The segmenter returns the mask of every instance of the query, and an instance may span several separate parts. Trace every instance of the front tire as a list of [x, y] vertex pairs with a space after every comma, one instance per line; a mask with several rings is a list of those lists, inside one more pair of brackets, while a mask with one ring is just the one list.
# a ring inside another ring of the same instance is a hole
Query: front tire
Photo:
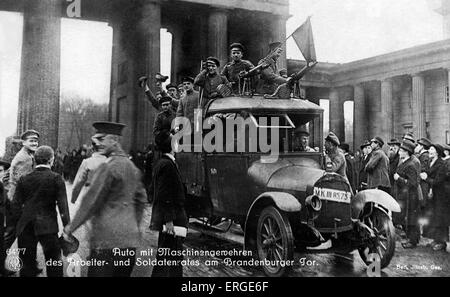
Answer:
[[258, 221], [257, 230], [257, 250], [259, 259], [262, 260], [266, 259], [271, 261], [270, 265], [263, 265], [264, 272], [267, 276], [274, 277], [280, 277], [287, 273], [291, 267], [290, 265], [281, 266], [279, 262], [278, 265], [272, 262], [279, 261], [288, 261], [293, 259], [294, 251], [294, 240], [291, 225], [286, 215], [275, 207], [269, 206], [262, 211]]
[[364, 219], [364, 223], [368, 226], [374, 231], [376, 238], [370, 239], [366, 247], [358, 249], [360, 255], [363, 261], [369, 266], [372, 262], [372, 257], [368, 256], [373, 253], [378, 255], [380, 259], [380, 265], [382, 269], [388, 266], [394, 254], [395, 250], [395, 229], [393, 225], [392, 221], [389, 216], [382, 212], [381, 210], [374, 208], [372, 214]]

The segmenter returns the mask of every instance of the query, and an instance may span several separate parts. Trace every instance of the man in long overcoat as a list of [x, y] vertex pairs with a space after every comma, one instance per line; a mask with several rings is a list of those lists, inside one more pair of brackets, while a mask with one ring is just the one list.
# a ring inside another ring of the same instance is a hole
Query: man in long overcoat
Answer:
[[400, 147], [399, 153], [401, 161], [398, 166], [396, 172], [393, 177], [395, 182], [394, 187], [394, 195], [402, 210], [399, 219], [400, 222], [406, 230], [406, 235], [409, 240], [401, 245], [405, 248], [415, 248], [419, 242], [420, 236], [420, 232], [418, 224], [419, 205], [418, 192], [419, 172], [418, 168], [410, 156], [414, 153], [414, 145], [410, 142], [404, 141]]
[[[91, 224], [90, 245], [90, 258], [99, 261], [106, 261], [107, 265], [97, 266], [90, 266], [88, 270], [88, 276], [130, 276], [135, 264], [135, 252], [141, 241], [140, 226], [147, 197], [142, 181], [140, 172], [124, 152], [119, 142], [119, 138], [125, 125], [111, 122], [97, 122], [92, 125], [97, 131], [93, 137], [104, 147], [103, 152], [108, 159], [101, 164], [93, 178], [92, 182], [70, 224], [65, 227], [63, 235], [70, 242], [70, 234], [88, 220]], [[122, 260], [130, 265], [114, 265], [114, 261]]]

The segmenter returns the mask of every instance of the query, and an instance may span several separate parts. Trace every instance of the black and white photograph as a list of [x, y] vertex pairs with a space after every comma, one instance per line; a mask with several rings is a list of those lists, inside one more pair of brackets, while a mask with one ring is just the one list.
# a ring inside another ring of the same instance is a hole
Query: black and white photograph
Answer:
[[183, 297], [243, 292], [259, 294], [270, 292], [271, 280], [282, 278], [293, 284], [298, 277], [401, 277], [450, 277], [450, 0], [23, 0], [0, 0], [0, 276], [7, 278], [40, 277], [90, 278], [94, 277], [177, 278], [172, 289]]

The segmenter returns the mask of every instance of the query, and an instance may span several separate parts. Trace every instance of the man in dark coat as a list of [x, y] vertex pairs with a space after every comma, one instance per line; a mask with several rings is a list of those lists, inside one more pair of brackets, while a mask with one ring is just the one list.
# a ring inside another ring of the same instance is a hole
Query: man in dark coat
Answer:
[[399, 220], [405, 229], [408, 241], [401, 244], [405, 248], [415, 248], [419, 242], [420, 236], [420, 230], [418, 224], [418, 217], [419, 207], [418, 192], [419, 170], [411, 158], [414, 152], [414, 145], [410, 142], [404, 141], [401, 145], [399, 152], [400, 160], [401, 160], [393, 176], [395, 189], [394, 190], [394, 195], [402, 210]]
[[389, 151], [389, 174], [390, 184], [394, 186], [394, 181], [393, 176], [395, 173], [397, 169], [399, 162], [400, 158], [399, 155], [399, 151], [401, 143], [399, 140], [395, 139], [391, 139], [391, 140], [388, 144], [390, 148]]
[[165, 255], [157, 254], [157, 261], [170, 261], [173, 265], [158, 265], [153, 268], [152, 276], [159, 277], [181, 277], [183, 274], [181, 263], [183, 256], [179, 254], [183, 248], [183, 242], [186, 235], [188, 221], [184, 206], [185, 202], [185, 190], [178, 167], [175, 161], [173, 150], [171, 144], [171, 136], [169, 132], [158, 137], [156, 142], [163, 155], [155, 164], [153, 180], [154, 190], [154, 199], [150, 229], [159, 231], [158, 244], [158, 249], [167, 249], [179, 255]]
[[[130, 277], [135, 264], [137, 247], [141, 245], [141, 231], [140, 227], [147, 198], [139, 169], [134, 165], [122, 149], [119, 140], [125, 125], [119, 123], [105, 122], [97, 122], [93, 124], [97, 132], [93, 137], [103, 149], [103, 153], [108, 159], [99, 166], [86, 193], [81, 201], [78, 209], [73, 218], [72, 222], [64, 228], [63, 238], [70, 238], [71, 234], [83, 224], [89, 220], [91, 226], [89, 234], [90, 248], [90, 259], [94, 261], [105, 261], [103, 265], [90, 266], [88, 270], [88, 276], [115, 277]], [[114, 265], [114, 261], [122, 261], [128, 265]]]
[[175, 112], [172, 110], [171, 105], [171, 98], [167, 96], [161, 97], [160, 104], [161, 105], [162, 111], [156, 116], [153, 128], [153, 135], [155, 139], [161, 134], [164, 134], [172, 129], [172, 122], [175, 118]]
[[448, 231], [450, 207], [450, 197], [447, 195], [445, 186], [446, 174], [446, 165], [443, 159], [443, 147], [438, 144], [432, 144], [429, 149], [430, 167], [428, 171], [420, 173], [421, 179], [427, 183], [431, 189], [430, 194], [430, 209], [429, 226], [425, 230], [425, 236], [430, 237], [434, 240], [432, 244], [433, 250], [438, 250], [445, 249], [448, 238]]
[[390, 194], [390, 190], [391, 186], [389, 179], [389, 160], [388, 158], [382, 149], [384, 142], [380, 137], [376, 137], [371, 140], [371, 145], [373, 150], [372, 155], [370, 159], [365, 168], [368, 175], [368, 189], [374, 189], [376, 188], [384, 191]]
[[[417, 145], [415, 149], [415, 154], [418, 159], [420, 163], [421, 172], [428, 172], [428, 171], [430, 167], [430, 160], [429, 151], [428, 151], [431, 145], [431, 141], [426, 138], [422, 138], [417, 141]], [[420, 180], [420, 184], [422, 193], [423, 200], [422, 201], [422, 206], [427, 208], [426, 206], [428, 203], [429, 199], [428, 199], [430, 188], [429, 184], [424, 181], [425, 180]]]
[[63, 277], [63, 267], [54, 263], [61, 260], [61, 250], [58, 239], [58, 224], [56, 206], [58, 207], [59, 212], [63, 226], [66, 226], [70, 220], [65, 184], [63, 178], [58, 174], [51, 171], [51, 167], [54, 160], [54, 152], [52, 148], [47, 146], [41, 146], [36, 150], [35, 155], [36, 167], [33, 172], [20, 178], [17, 185], [12, 206], [15, 209], [14, 214], [21, 213], [18, 219], [16, 230], [18, 238], [18, 249], [24, 249], [24, 253], [18, 253], [23, 263], [23, 267], [19, 274], [22, 276], [36, 276], [36, 251], [38, 242], [42, 245], [46, 262], [52, 263], [52, 265], [47, 265], [47, 276], [52, 277]]
[[358, 185], [358, 189], [359, 191], [367, 189], [367, 172], [365, 171], [365, 167], [370, 159], [372, 151], [372, 149], [371, 144], [369, 140], [366, 140], [360, 147], [362, 151], [362, 155], [359, 166]]
[[356, 183], [355, 170], [355, 158], [351, 155], [350, 154], [350, 148], [348, 143], [343, 143], [339, 146], [343, 151], [346, 162], [346, 175], [354, 193], [356, 190], [355, 181]]

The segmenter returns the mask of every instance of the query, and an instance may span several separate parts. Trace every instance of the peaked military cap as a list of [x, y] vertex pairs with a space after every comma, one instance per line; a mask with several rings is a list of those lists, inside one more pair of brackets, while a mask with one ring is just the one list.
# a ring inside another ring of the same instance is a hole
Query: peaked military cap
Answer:
[[414, 152], [415, 146], [415, 144], [410, 141], [406, 140], [408, 141], [403, 141], [400, 146], [400, 148], [405, 150], [409, 152], [411, 154], [415, 153]]
[[194, 78], [193, 78], [189, 76], [185, 76], [182, 81], [183, 83], [186, 82], [194, 83]]
[[220, 65], [220, 64], [219, 60], [215, 57], [208, 57], [206, 61], [208, 63], [212, 63], [216, 65], [218, 68]]
[[310, 134], [304, 126], [300, 126], [296, 128], [295, 127], [294, 133], [298, 135], [305, 135], [310, 136]]
[[173, 83], [169, 83], [166, 87], [167, 90], [171, 89], [169, 88], [173, 88], [177, 89], [177, 85]]
[[108, 134], [117, 135], [121, 136], [123, 128], [127, 126], [124, 124], [112, 122], [96, 122], [92, 124], [94, 125], [93, 126], [96, 130], [96, 134]]
[[375, 142], [379, 144], [381, 148], [383, 145], [384, 147], [384, 141], [381, 137], [378, 136], [374, 137], [371, 141], [371, 142]]
[[394, 138], [395, 139], [391, 139], [389, 143], [388, 141], [388, 145], [399, 145], [400, 147], [401, 143], [398, 139]]
[[40, 136], [39, 132], [38, 132], [35, 130], [28, 130], [26, 131], [21, 134], [21, 138], [22, 140], [26, 140], [26, 138], [30, 137], [39, 138]]
[[245, 47], [240, 43], [232, 43], [229, 48], [231, 50], [235, 48], [236, 48], [243, 52], [245, 51]]
[[159, 104], [161, 105], [166, 102], [172, 102], [172, 98], [170, 96], [166, 95], [162, 96], [159, 100]]
[[422, 145], [427, 148], [429, 148], [432, 144], [430, 140], [426, 138], [422, 138], [418, 140], [417, 143]]
[[327, 141], [329, 141], [337, 146], [341, 145], [340, 144], [339, 138], [332, 132], [331, 131], [325, 139]]

